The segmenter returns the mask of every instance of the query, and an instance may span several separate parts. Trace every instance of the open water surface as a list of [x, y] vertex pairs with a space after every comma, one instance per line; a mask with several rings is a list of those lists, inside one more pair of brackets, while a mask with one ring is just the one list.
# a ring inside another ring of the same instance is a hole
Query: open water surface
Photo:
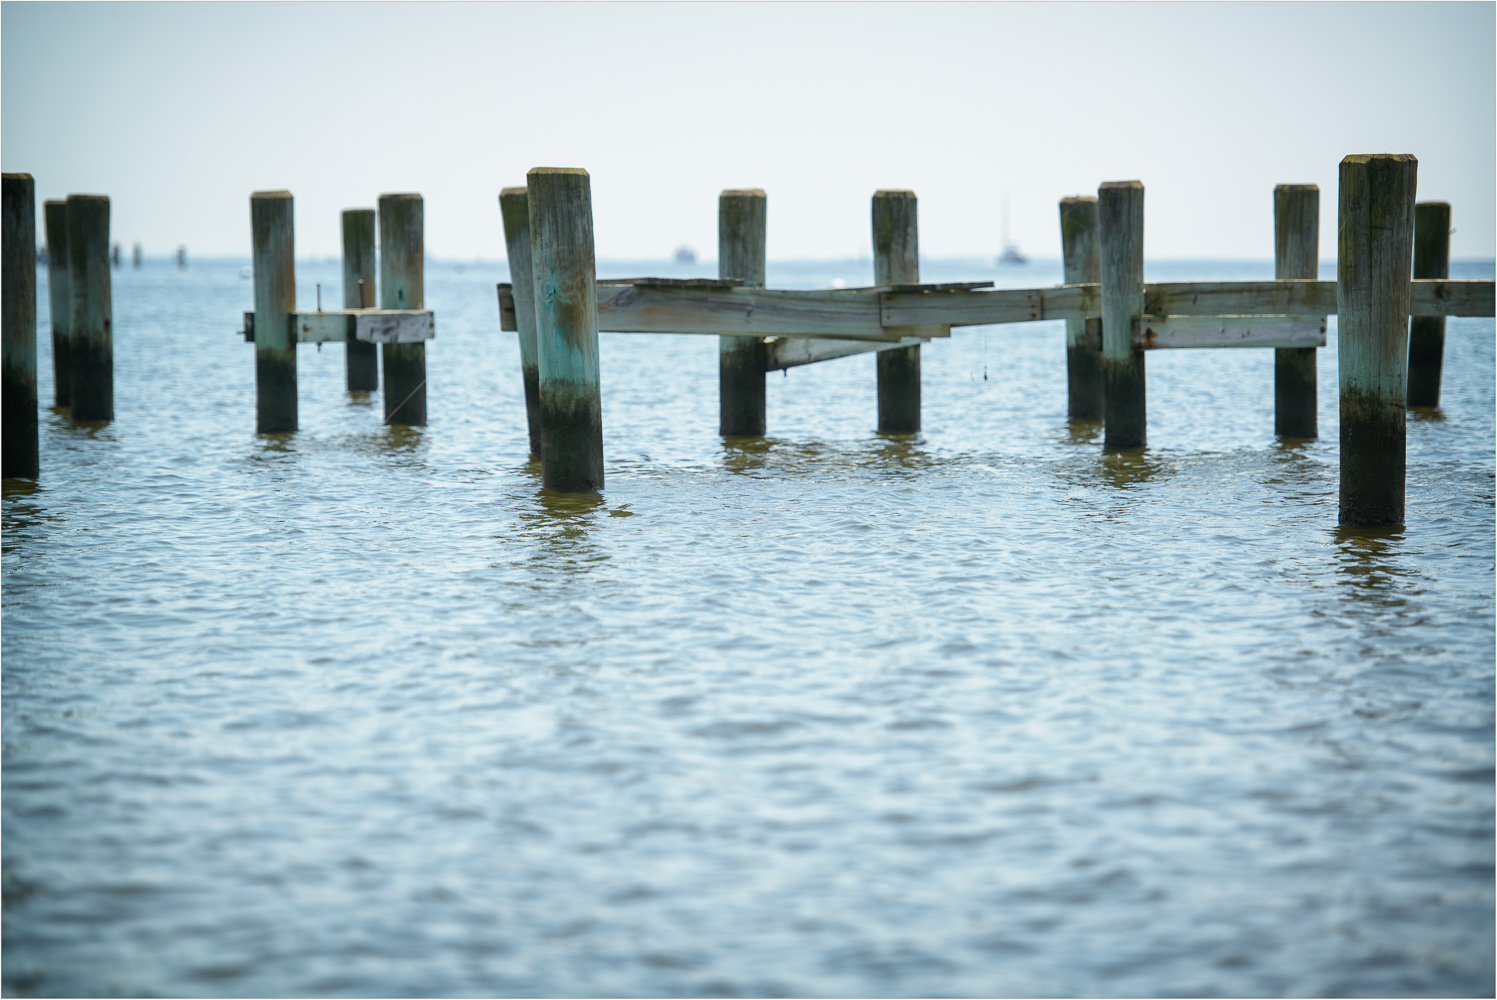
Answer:
[[[872, 355], [770, 375], [768, 439], [725, 443], [718, 438], [715, 338], [605, 335], [602, 352], [607, 489], [598, 500], [548, 494], [528, 461], [515, 336], [497, 332], [496, 265], [429, 263], [426, 290], [439, 335], [428, 347], [429, 427], [384, 428], [378, 399], [345, 394], [341, 348], [300, 348], [300, 433], [255, 436], [253, 348], [234, 336], [252, 295], [240, 261], [197, 261], [184, 273], [161, 261], [114, 272], [116, 421], [100, 428], [43, 413], [41, 482], [5, 482], [3, 509], [3, 984], [6, 995], [1179, 995], [1491, 995], [1493, 989], [1494, 329], [1491, 319], [1449, 321], [1443, 409], [1409, 416], [1408, 527], [1394, 532], [1337, 531], [1336, 340], [1320, 354], [1320, 441], [1282, 444], [1273, 438], [1271, 351], [1150, 353], [1148, 450], [1104, 455], [1098, 426], [1067, 424], [1061, 324], [963, 330], [924, 349], [924, 434], [877, 436]], [[773, 286], [866, 285], [870, 266], [771, 264]], [[1273, 276], [1267, 264], [1150, 264], [1149, 280]], [[341, 302], [335, 262], [300, 263], [300, 302]], [[994, 278], [991, 262], [925, 262], [927, 281]], [[1059, 283], [1056, 262], [998, 273], [1009, 286]], [[53, 393], [42, 276], [40, 393]], [[615, 264], [602, 274], [683, 273], [657, 264]]]

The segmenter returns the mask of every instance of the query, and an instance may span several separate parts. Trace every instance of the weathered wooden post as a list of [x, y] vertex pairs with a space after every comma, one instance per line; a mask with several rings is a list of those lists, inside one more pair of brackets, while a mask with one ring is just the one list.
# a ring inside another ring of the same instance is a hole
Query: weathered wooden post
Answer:
[[261, 191], [251, 195], [253, 251], [254, 317], [258, 433], [288, 433], [296, 431], [298, 421], [296, 344], [292, 338], [289, 316], [295, 309], [293, 198], [288, 191]]
[[0, 477], [36, 479], [39, 474], [38, 412], [36, 365], [36, 238], [34, 179], [29, 173], [4, 173], [0, 180], [0, 217], [4, 217], [0, 243], [3, 247], [3, 284], [0, 289], [3, 300], [3, 329], [0, 333], [0, 433]]
[[[420, 309], [424, 307], [424, 204], [420, 194], [381, 194], [379, 202], [380, 244], [380, 293], [381, 309]], [[415, 426], [427, 423], [425, 342], [381, 344], [384, 378], [385, 423]]]
[[44, 201], [44, 222], [48, 254], [49, 304], [54, 375], [54, 407], [64, 408], [70, 406], [71, 368], [70, 358], [71, 340], [71, 325], [73, 306], [66, 227], [66, 202], [61, 200]]
[[[372, 209], [350, 209], [342, 212], [342, 279], [344, 308], [372, 308], [374, 304], [376, 257], [376, 212]], [[350, 339], [346, 344], [346, 388], [348, 392], [377, 391], [379, 359], [377, 345]], [[179, 261], [186, 254], [179, 250]]]
[[[766, 432], [766, 352], [763, 338], [736, 336], [719, 336], [720, 432], [722, 436], [763, 436]], [[719, 202], [719, 278], [740, 278], [747, 287], [764, 287], [766, 266], [767, 202], [765, 192], [760, 189], [723, 190]]]
[[96, 195], [69, 195], [66, 202], [67, 240], [72, 297], [70, 365], [72, 374], [69, 392], [72, 419], [80, 421], [109, 421], [113, 419], [112, 300], [109, 252], [110, 201], [108, 197]]
[[573, 492], [600, 491], [604, 485], [595, 264], [589, 174], [578, 168], [534, 168], [527, 175], [540, 388], [543, 485], [554, 489]]
[[[1103, 419], [1103, 389], [1101, 369], [1102, 336], [1100, 319], [1066, 319], [1067, 338], [1068, 418], [1078, 420], [1099, 421]], [[1060, 219], [1063, 248], [1063, 279], [1066, 284], [1100, 283], [1097, 198], [1091, 195], [1063, 198], [1060, 203]]]
[[1407, 361], [1417, 168], [1417, 159], [1409, 154], [1349, 155], [1340, 163], [1338, 221], [1338, 367], [1340, 398], [1340, 525], [1387, 526], [1404, 524], [1405, 510]]
[[528, 431], [530, 457], [540, 460], [542, 448], [540, 405], [540, 380], [536, 340], [536, 319], [531, 254], [531, 237], [528, 188], [515, 186], [502, 189], [499, 196], [514, 303]]
[[1134, 346], [1132, 335], [1133, 319], [1144, 312], [1144, 188], [1140, 181], [1103, 182], [1098, 194], [1103, 340], [1104, 448], [1115, 450], [1138, 448], [1146, 446], [1146, 372], [1143, 348]]
[[[872, 198], [872, 228], [876, 285], [919, 282], [917, 201], [914, 192], [906, 190], [878, 190]], [[886, 350], [877, 353], [878, 431], [888, 433], [917, 433], [920, 429], [921, 377], [919, 344]]]
[[139, 270], [142, 266], [143, 254], [143, 249], [140, 243], [136, 242], [133, 246], [132, 251], [132, 263], [133, 269]]
[[[1407, 406], [1412, 407], [1438, 407], [1442, 372], [1445, 316], [1415, 316], [1411, 322], [1409, 347]], [[1415, 205], [1415, 222], [1413, 276], [1417, 279], [1449, 279], [1449, 244], [1451, 212], [1450, 205], [1444, 202], [1424, 202]]]
[[186, 252], [186, 248], [185, 245], [178, 247], [176, 257], [178, 269], [186, 269], [187, 265]]
[[[1275, 252], [1275, 280], [1318, 278], [1319, 188], [1313, 184], [1284, 184], [1274, 188]], [[1317, 398], [1317, 348], [1276, 348], [1274, 352], [1275, 432], [1280, 437], [1305, 439], [1318, 437]]]

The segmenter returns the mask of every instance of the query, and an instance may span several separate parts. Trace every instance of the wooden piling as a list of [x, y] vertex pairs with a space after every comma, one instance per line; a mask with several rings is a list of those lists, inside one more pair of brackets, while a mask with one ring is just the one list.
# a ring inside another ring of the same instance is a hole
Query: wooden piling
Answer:
[[[917, 199], [912, 190], [878, 190], [872, 198], [872, 229], [874, 253], [875, 285], [919, 282]], [[918, 433], [921, 425], [921, 406], [920, 344], [882, 351], [877, 354], [878, 430], [885, 433]]]
[[143, 249], [140, 243], [136, 242], [133, 246], [132, 251], [132, 263], [133, 269], [139, 270], [142, 266], [143, 254]]
[[113, 419], [112, 282], [109, 254], [110, 199], [97, 195], [69, 195], [66, 202], [67, 239], [72, 298], [70, 366], [72, 375], [69, 392], [72, 419], [80, 421], [109, 421]]
[[531, 238], [528, 188], [516, 186], [502, 189], [499, 196], [514, 303], [526, 413], [530, 457], [535, 461], [541, 459], [542, 447], [540, 404], [540, 380], [536, 340], [536, 320], [531, 251]]
[[[1408, 378], [1407, 407], [1437, 407], [1439, 403], [1446, 318], [1442, 316], [1414, 316], [1411, 321], [1408, 357]], [[1449, 275], [1449, 243], [1451, 215], [1450, 204], [1442, 202], [1416, 203], [1413, 269], [1414, 279], [1447, 279]]]
[[1144, 351], [1132, 343], [1132, 323], [1144, 310], [1144, 188], [1140, 181], [1105, 182], [1099, 187], [1098, 200], [1103, 339], [1102, 365], [1104, 406], [1104, 448], [1111, 450], [1140, 448], [1146, 446], [1146, 376]]
[[3, 248], [3, 260], [0, 264], [0, 294], [3, 298], [3, 325], [0, 329], [0, 466], [0, 477], [35, 479], [39, 476], [38, 414], [36, 363], [36, 238], [34, 178], [28, 173], [4, 173], [0, 180], [0, 226], [0, 244]]
[[1338, 367], [1340, 398], [1340, 524], [1359, 526], [1403, 525], [1405, 511], [1407, 360], [1417, 169], [1417, 159], [1409, 154], [1349, 155], [1340, 163], [1338, 219]]
[[66, 202], [62, 200], [44, 201], [44, 220], [48, 257], [47, 265], [51, 335], [54, 375], [54, 407], [63, 408], [70, 406], [71, 369], [70, 358], [73, 303], [67, 244]]
[[177, 265], [180, 270], [185, 270], [187, 266], [186, 249], [185, 245], [179, 247], [176, 254]]
[[296, 431], [298, 421], [296, 344], [291, 338], [289, 314], [295, 311], [293, 198], [288, 191], [261, 191], [251, 195], [257, 408], [257, 433], [288, 433]]
[[[763, 337], [719, 336], [720, 435], [725, 436], [763, 436], [766, 432], [766, 350]], [[736, 189], [722, 191], [719, 202], [719, 278], [741, 278], [746, 286], [763, 288], [765, 284], [767, 221], [767, 198], [762, 189]]]
[[[1070, 318], [1065, 321], [1067, 333], [1068, 417], [1077, 420], [1100, 421], [1104, 418], [1101, 364], [1102, 339], [1100, 318], [1092, 319]], [[1063, 279], [1065, 284], [1099, 283], [1100, 277], [1097, 198], [1090, 195], [1064, 198], [1059, 204], [1063, 255]]]
[[[380, 304], [384, 309], [420, 309], [424, 307], [424, 203], [420, 194], [382, 194], [379, 199], [380, 255]], [[418, 426], [427, 423], [425, 342], [387, 343], [381, 345], [384, 379], [385, 423]]]
[[595, 261], [589, 175], [585, 170], [573, 168], [533, 168], [527, 175], [541, 411], [543, 484], [553, 489], [574, 492], [601, 491], [604, 481], [598, 345]]
[[[1319, 188], [1313, 184], [1284, 184], [1274, 188], [1275, 252], [1275, 279], [1318, 279]], [[1286, 438], [1309, 439], [1318, 437], [1317, 348], [1276, 348], [1274, 352], [1275, 434]]]
[[[376, 212], [372, 209], [350, 209], [342, 212], [342, 280], [344, 308], [373, 308], [376, 270]], [[376, 391], [379, 384], [379, 358], [377, 345], [350, 339], [345, 346], [346, 388], [349, 392]]]

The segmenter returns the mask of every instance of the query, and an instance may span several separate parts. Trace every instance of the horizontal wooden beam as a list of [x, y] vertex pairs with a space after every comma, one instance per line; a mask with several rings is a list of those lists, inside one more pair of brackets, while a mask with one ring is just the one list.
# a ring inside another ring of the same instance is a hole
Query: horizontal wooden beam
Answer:
[[[434, 338], [434, 314], [429, 310], [349, 309], [291, 313], [288, 318], [292, 342], [299, 343], [344, 342], [353, 340], [371, 343], [416, 343]], [[247, 342], [254, 342], [254, 312], [245, 312], [243, 334]]]
[[1316, 316], [1334, 314], [1337, 309], [1337, 283], [1333, 281], [1301, 280], [1279, 280], [1275, 281], [1233, 281], [1150, 283], [1145, 285], [1145, 314], [1156, 316], [1193, 316], [1200, 317], [1262, 315]]
[[881, 297], [881, 319], [887, 325], [940, 324], [951, 325], [983, 325], [1100, 316], [1100, 284], [1079, 284], [1037, 289], [1013, 289], [983, 290], [959, 288], [885, 292]]
[[881, 351], [920, 344], [928, 342], [928, 338], [909, 336], [894, 343], [806, 338], [776, 339], [766, 343], [766, 371], [774, 371], [864, 353]]
[[1146, 350], [1201, 348], [1298, 348], [1323, 347], [1326, 343], [1326, 319], [1283, 316], [1178, 316], [1144, 316], [1133, 320], [1133, 344]]

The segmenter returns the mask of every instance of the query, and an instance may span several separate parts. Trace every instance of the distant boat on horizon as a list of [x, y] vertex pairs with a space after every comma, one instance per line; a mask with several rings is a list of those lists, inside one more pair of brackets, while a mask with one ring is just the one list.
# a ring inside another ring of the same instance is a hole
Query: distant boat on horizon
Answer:
[[692, 247], [682, 244], [676, 249], [674, 255], [674, 262], [680, 264], [695, 264], [698, 256]]
[[1012, 265], [1020, 265], [1028, 263], [1029, 258], [1021, 252], [1017, 244], [1010, 239], [1009, 232], [1009, 203], [1008, 192], [1004, 191], [1002, 222], [1002, 242], [1003, 250], [996, 262], [999, 266]]

